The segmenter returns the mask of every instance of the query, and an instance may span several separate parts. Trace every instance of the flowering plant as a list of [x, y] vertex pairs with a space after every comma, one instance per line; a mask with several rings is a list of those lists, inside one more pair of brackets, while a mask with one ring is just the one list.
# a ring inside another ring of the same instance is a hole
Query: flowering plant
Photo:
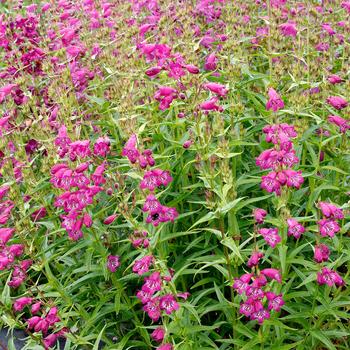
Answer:
[[[349, 55], [350, 2], [339, 0], [321, 2], [281, 0], [232, 1], [226, 0], [139, 0], [15, 1], [1, 0], [0, 9], [0, 328], [12, 334], [16, 328], [25, 331], [23, 349], [89, 349], [156, 349], [160, 350], [235, 349], [349, 349], [350, 174]], [[15, 348], [10, 338], [8, 348]]]

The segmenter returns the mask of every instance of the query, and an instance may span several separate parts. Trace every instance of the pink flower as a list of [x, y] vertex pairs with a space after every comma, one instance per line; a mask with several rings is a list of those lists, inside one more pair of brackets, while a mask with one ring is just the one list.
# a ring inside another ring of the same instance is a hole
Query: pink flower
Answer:
[[178, 216], [179, 215], [176, 209], [171, 207], [162, 206], [162, 209], [159, 215], [159, 221], [162, 222], [167, 222], [169, 221], [174, 222], [174, 221]]
[[291, 21], [280, 25], [279, 28], [281, 32], [284, 36], [296, 37], [297, 33], [296, 23]]
[[24, 245], [22, 244], [14, 244], [7, 247], [9, 248], [9, 252], [15, 256], [18, 257], [22, 255], [24, 251]]
[[155, 188], [161, 186], [166, 186], [172, 181], [172, 177], [171, 177], [169, 172], [158, 169], [153, 169], [155, 170], [148, 171], [145, 173], [143, 179], [140, 184], [140, 188], [143, 189], [148, 189], [153, 192]]
[[[40, 330], [43, 334], [47, 333], [49, 326], [50, 326], [47, 320], [41, 317], [34, 327], [34, 332], [40, 332]], [[33, 319], [35, 317], [34, 315]]]
[[327, 103], [331, 105], [333, 107], [338, 110], [340, 110], [347, 107], [348, 104], [347, 101], [342, 98], [338, 96], [331, 96], [327, 98]]
[[280, 96], [278, 94], [273, 88], [269, 88], [268, 93], [269, 98], [266, 104], [266, 108], [267, 110], [271, 110], [274, 112], [276, 112], [281, 109], [284, 108], [284, 103]]
[[210, 53], [206, 58], [204, 66], [204, 69], [208, 71], [212, 71], [216, 70], [217, 66], [217, 62], [218, 60], [215, 54], [216, 53]]
[[256, 30], [256, 34], [257, 38], [263, 38], [268, 36], [269, 32], [269, 27], [267, 26], [263, 26], [265, 27], [258, 27]]
[[41, 10], [44, 12], [46, 12], [50, 9], [51, 5], [50, 3], [44, 3], [42, 6]]
[[242, 20], [244, 24], [246, 24], [250, 22], [251, 21], [251, 17], [247, 15], [246, 15], [242, 17]]
[[188, 71], [189, 73], [194, 74], [198, 74], [200, 70], [199, 69], [197, 66], [191, 65], [186, 65], [184, 66]]
[[35, 316], [31, 317], [31, 318], [27, 320], [28, 327], [29, 329], [33, 329], [41, 320], [42, 319], [38, 316]]
[[[183, 298], [181, 299], [187, 300], [188, 298], [191, 294], [188, 292], [181, 292], [183, 293], [178, 293], [177, 296], [179, 298]], [[166, 280], [171, 280], [171, 276], [170, 279], [169, 278], [169, 277], [170, 276], [165, 276], [164, 279]]]
[[147, 76], [152, 77], [153, 77], [159, 74], [163, 68], [159, 66], [154, 66], [156, 67], [152, 67], [148, 69], [145, 73]]
[[287, 0], [271, 0], [271, 6], [274, 8], [281, 8], [286, 4]]
[[14, 228], [0, 228], [0, 247], [3, 246], [5, 246], [7, 242], [11, 239], [15, 230]]
[[256, 223], [261, 224], [263, 223], [265, 218], [267, 214], [267, 212], [263, 209], [259, 208], [255, 208], [253, 212], [254, 219]]
[[190, 147], [193, 143], [193, 141], [192, 140], [188, 140], [183, 143], [183, 148], [186, 149], [190, 148]]
[[249, 284], [251, 280], [253, 274], [245, 274], [238, 278], [234, 278], [234, 283], [232, 287], [234, 289], [240, 294], [246, 293], [249, 287]]
[[58, 133], [58, 135], [55, 140], [54, 143], [59, 149], [58, 154], [62, 159], [69, 150], [69, 146], [71, 142], [71, 141], [67, 133], [67, 130], [65, 125], [63, 125], [59, 128]]
[[350, 1], [344, 1], [341, 3], [341, 7], [345, 9], [348, 13], [349, 15], [350, 13]]
[[248, 261], [247, 264], [248, 267], [251, 268], [259, 264], [260, 259], [264, 257], [264, 254], [262, 252], [258, 251], [254, 251]]
[[136, 297], [143, 303], [141, 304], [145, 304], [147, 303], [152, 299], [152, 295], [154, 294], [147, 292], [146, 292], [142, 290], [139, 290], [136, 295]]
[[32, 139], [30, 139], [25, 146], [25, 150], [27, 155], [29, 156], [31, 155], [39, 148], [40, 144], [36, 140]]
[[330, 46], [328, 45], [330, 44], [322, 42], [318, 44], [317, 43], [316, 47], [315, 47], [317, 51], [322, 52], [328, 51]]
[[261, 301], [259, 300], [255, 300], [251, 298], [248, 298], [246, 301], [240, 304], [240, 313], [246, 316], [246, 317], [250, 317], [252, 314], [253, 313], [259, 311], [263, 309], [263, 305]]
[[217, 104], [218, 100], [218, 98], [216, 97], [212, 97], [212, 98], [204, 102], [199, 105], [199, 108], [204, 111], [218, 111], [222, 112], [223, 110], [223, 108]]
[[341, 286], [346, 285], [344, 281], [338, 273], [326, 267], [323, 267], [321, 271], [317, 273], [317, 281], [319, 285], [323, 285], [326, 284], [331, 287], [331, 286], [335, 285], [337, 286]]
[[269, 149], [264, 151], [256, 158], [256, 165], [260, 167], [262, 170], [267, 169], [276, 169], [279, 167], [280, 163], [280, 158], [279, 153], [277, 150], [273, 149]]
[[324, 30], [331, 36], [332, 36], [336, 34], [336, 32], [331, 26], [329, 23], [323, 23], [325, 24], [321, 24], [323, 25], [321, 26], [323, 30]]
[[87, 228], [88, 226], [88, 228], [92, 226], [93, 222], [91, 216], [87, 213], [86, 212], [83, 216], [83, 223]]
[[298, 189], [302, 184], [304, 181], [304, 179], [301, 171], [296, 171], [289, 169], [287, 170], [285, 170], [284, 173], [286, 175], [287, 179], [286, 183], [288, 187], [294, 187]]
[[162, 342], [164, 338], [165, 334], [165, 331], [163, 327], [157, 327], [152, 333], [151, 335], [152, 339], [158, 342]]
[[104, 162], [98, 166], [97, 167], [94, 172], [91, 176], [91, 180], [95, 186], [98, 186], [103, 184], [106, 183], [106, 178], [105, 180], [104, 174], [106, 163]]
[[334, 237], [335, 234], [340, 231], [340, 227], [338, 223], [335, 221], [331, 219], [320, 219], [322, 220], [318, 221], [319, 229], [321, 236], [326, 237], [327, 235], [330, 237]]
[[135, 261], [135, 262], [133, 266], [133, 272], [138, 273], [136, 274], [141, 275], [149, 271], [149, 268], [152, 263], [153, 263], [154, 259], [152, 255], [147, 255], [140, 259]]
[[324, 202], [319, 202], [318, 205], [321, 210], [323, 215], [328, 218], [341, 219], [345, 218], [344, 217], [343, 210], [335, 205], [330, 203]]
[[41, 306], [41, 302], [40, 301], [35, 303], [31, 306], [31, 312], [33, 315], [37, 314], [40, 310]]
[[1, 186], [0, 187], [0, 200], [1, 200], [7, 195], [10, 188], [9, 186], [5, 185]]
[[15, 84], [10, 84], [6, 85], [1, 88], [0, 89], [0, 104], [3, 103], [3, 102], [7, 96], [11, 94], [11, 92], [19, 85]]
[[269, 149], [262, 152], [256, 159], [256, 165], [260, 167], [262, 170], [267, 169], [272, 169], [276, 170], [282, 166], [291, 167], [299, 162], [298, 158], [295, 154], [295, 150], [285, 151], [287, 150], [278, 150], [274, 149]]
[[33, 299], [34, 298], [26, 297], [21, 297], [14, 302], [13, 307], [13, 308], [15, 312], [19, 312], [23, 310], [25, 306], [26, 306], [32, 303]]
[[109, 255], [107, 259], [107, 267], [110, 272], [114, 273], [120, 265], [120, 260], [119, 262], [120, 257], [119, 256]]
[[45, 207], [41, 207], [41, 208], [33, 212], [31, 215], [32, 220], [35, 222], [43, 218], [47, 215], [47, 211]]
[[154, 96], [155, 99], [159, 102], [160, 102], [159, 109], [163, 111], [164, 110], [170, 107], [170, 106], [172, 102], [177, 96], [177, 90], [173, 88], [166, 86], [161, 86], [157, 91]]
[[[152, 155], [152, 150], [148, 149], [147, 149], [142, 152], [142, 156], [140, 156], [139, 160], [141, 168], [145, 168], [147, 165], [152, 166], [156, 165], [154, 159]], [[141, 157], [145, 160], [145, 165], [141, 164]]]
[[328, 261], [330, 253], [329, 247], [324, 244], [319, 244], [317, 245], [316, 245], [314, 253], [314, 260], [318, 263], [324, 262]]
[[132, 244], [134, 248], [138, 248], [138, 247], [142, 246], [146, 249], [149, 245], [149, 240], [146, 238], [148, 234], [147, 231], [135, 231], [133, 235], [130, 237], [131, 241]]
[[166, 294], [160, 298], [159, 305], [161, 310], [163, 310], [169, 315], [174, 311], [178, 310], [179, 309], [179, 305], [176, 300], [174, 296], [171, 294]]
[[329, 78], [327, 78], [330, 83], [334, 85], [337, 84], [342, 83], [344, 80], [340, 77], [337, 75], [333, 74], [331, 75], [327, 77]]
[[122, 156], [126, 156], [132, 164], [136, 163], [140, 155], [140, 154], [136, 147], [137, 139], [136, 135], [134, 134], [132, 134], [129, 139], [126, 143], [122, 151]]
[[161, 290], [162, 284], [162, 280], [159, 272], [153, 272], [150, 276], [145, 278], [145, 281], [142, 287], [142, 291], [146, 292], [147, 293], [153, 294], [156, 292]]
[[250, 303], [245, 302], [245, 303], [240, 304], [240, 307], [239, 312], [244, 315], [248, 317], [254, 312], [254, 309], [252, 304]]
[[159, 305], [159, 299], [160, 298], [156, 297], [147, 302], [143, 307], [143, 309], [153, 321], [158, 321], [161, 315], [161, 311]]
[[113, 214], [105, 218], [103, 222], [105, 225], [109, 225], [115, 221], [115, 220], [118, 216], [118, 214]]
[[8, 254], [8, 250], [6, 249], [5, 251], [5, 249], [2, 251], [0, 251], [0, 271], [1, 271], [7, 268], [10, 264], [14, 262], [14, 257], [12, 255]]
[[146, 198], [146, 200], [142, 209], [145, 212], [150, 212], [151, 215], [159, 214], [160, 213], [162, 209], [162, 205], [160, 203], [156, 198], [154, 195], [148, 195]]
[[72, 143], [70, 143], [69, 148], [69, 156], [72, 161], [76, 160], [77, 158], [78, 157], [85, 158], [91, 155], [90, 146], [90, 140], [85, 140], [81, 141], [76, 141]]
[[273, 279], [277, 281], [278, 283], [282, 283], [282, 280], [280, 271], [276, 269], [272, 268], [269, 268], [261, 270], [261, 274], [262, 274], [267, 277], [271, 279]]
[[259, 300], [263, 299], [265, 294], [263, 290], [259, 287], [249, 286], [247, 289], [246, 294], [248, 297], [254, 300]]
[[257, 320], [259, 324], [261, 324], [263, 323], [265, 319], [269, 319], [270, 318], [270, 314], [267, 310], [263, 309], [252, 313], [251, 318], [253, 320]]
[[161, 65], [161, 63], [165, 61], [165, 59], [169, 57], [171, 52], [171, 48], [168, 46], [164, 44], [141, 44], [140, 47], [142, 54], [146, 56], [146, 58], [147, 62], [156, 61], [158, 61], [158, 64]]
[[[24, 265], [22, 269], [22, 266], [15, 266], [12, 273], [11, 279], [8, 283], [8, 285], [12, 288], [18, 288], [25, 280], [27, 276], [24, 267], [25, 267]], [[0, 259], [0, 268], [1, 266], [1, 257]]]
[[275, 172], [271, 172], [264, 176], [262, 176], [261, 188], [265, 190], [270, 193], [275, 192], [277, 196], [281, 194], [281, 184], [278, 179], [277, 176], [278, 174]]
[[101, 137], [97, 139], [94, 145], [94, 149], [93, 151], [96, 156], [106, 157], [107, 155], [110, 151], [110, 141], [108, 137]]
[[332, 115], [328, 116], [328, 121], [333, 124], [339, 127], [339, 131], [342, 133], [346, 133], [347, 130], [350, 129], [350, 121], [347, 120], [339, 116], [335, 115]]
[[296, 138], [297, 134], [293, 125], [289, 125], [285, 123], [281, 123], [283, 124], [268, 125], [263, 128], [263, 131], [266, 135], [266, 140], [267, 142], [271, 142], [276, 145], [278, 145], [279, 144], [281, 149], [287, 150], [291, 150], [292, 145], [290, 141], [291, 138]]
[[278, 243], [281, 242], [281, 238], [278, 234], [278, 229], [276, 228], [263, 228], [258, 231], [263, 237], [267, 244], [273, 248], [275, 248]]
[[56, 323], [60, 321], [60, 319], [57, 315], [58, 310], [57, 307], [51, 307], [45, 318], [45, 319], [51, 327], [52, 326]]
[[172, 344], [168, 343], [164, 344], [158, 347], [156, 350], [173, 350], [173, 348]]
[[166, 68], [168, 71], [168, 76], [173, 79], [178, 80], [187, 73], [185, 71], [183, 68], [183, 63], [182, 65], [183, 59], [181, 58], [177, 58], [175, 62], [173, 61], [169, 62]]
[[289, 219], [287, 219], [288, 229], [288, 236], [294, 236], [294, 238], [299, 239], [301, 235], [305, 232], [305, 228], [296, 220], [291, 218]]
[[251, 285], [252, 287], [256, 288], [260, 288], [266, 285], [267, 283], [267, 281], [266, 277], [262, 274], [257, 275], [259, 276], [255, 276], [254, 280]]
[[216, 83], [207, 83], [203, 85], [204, 88], [212, 92], [221, 97], [225, 97], [227, 95], [228, 91], [224, 85]]
[[59, 337], [59, 334], [57, 333], [51, 333], [43, 339], [43, 342], [46, 348], [48, 348], [54, 346], [56, 342]]
[[266, 292], [265, 295], [268, 301], [268, 310], [274, 310], [278, 312], [282, 309], [281, 308], [285, 303], [282, 297], [282, 294], [276, 295], [275, 293], [271, 292]]

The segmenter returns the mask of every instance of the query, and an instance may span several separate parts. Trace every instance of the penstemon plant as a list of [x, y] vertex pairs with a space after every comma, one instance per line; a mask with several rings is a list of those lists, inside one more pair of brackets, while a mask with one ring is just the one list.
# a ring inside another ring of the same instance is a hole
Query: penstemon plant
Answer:
[[295, 350], [349, 349], [350, 193], [349, 46], [350, 2], [341, 0], [307, 1], [281, 0], [124, 0], [65, 0], [53, 1], [1, 0], [0, 7], [0, 331], [9, 338], [0, 347], [14, 349], [22, 338], [21, 349], [108, 349], [207, 350], [243, 349]]

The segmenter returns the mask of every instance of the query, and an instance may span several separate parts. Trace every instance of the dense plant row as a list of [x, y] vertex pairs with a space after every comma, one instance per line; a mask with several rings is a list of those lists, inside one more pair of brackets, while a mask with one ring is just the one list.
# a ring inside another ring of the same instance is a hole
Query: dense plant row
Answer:
[[27, 334], [25, 349], [49, 349], [64, 343], [65, 349], [153, 349], [164, 350], [229, 349], [349, 349], [350, 175], [349, 65], [350, 1], [236, 0], [126, 0], [65, 0], [49, 1], [0, 1], [0, 293], [0, 327], [9, 331], [22, 328]]

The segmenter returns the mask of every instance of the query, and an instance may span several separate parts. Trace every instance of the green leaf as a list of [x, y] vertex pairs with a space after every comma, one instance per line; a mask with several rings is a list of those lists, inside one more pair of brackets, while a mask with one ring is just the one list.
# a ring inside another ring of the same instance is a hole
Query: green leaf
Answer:
[[333, 344], [331, 340], [321, 331], [319, 330], [310, 330], [311, 336], [315, 337], [316, 338], [320, 341], [330, 350], [337, 350], [337, 349]]
[[100, 345], [101, 339], [104, 331], [107, 326], [107, 323], [102, 329], [99, 334], [94, 344], [93, 349], [94, 350], [98, 350]]

